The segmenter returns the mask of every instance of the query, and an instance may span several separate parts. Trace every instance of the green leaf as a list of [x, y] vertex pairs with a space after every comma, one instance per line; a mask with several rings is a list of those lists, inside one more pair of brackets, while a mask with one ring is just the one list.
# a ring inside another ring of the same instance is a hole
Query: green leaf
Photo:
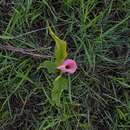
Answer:
[[0, 39], [7, 40], [14, 39], [14, 37], [12, 36], [6, 36], [2, 35], [4, 36], [0, 35]]
[[80, 127], [86, 130], [87, 130], [91, 129], [91, 124], [89, 123], [80, 123], [80, 125], [79, 123]]
[[55, 73], [57, 69], [56, 68], [56, 63], [55, 63], [51, 61], [45, 61], [39, 65], [38, 70], [42, 68], [46, 68], [47, 69], [49, 73]]
[[68, 89], [68, 80], [60, 76], [58, 76], [54, 81], [53, 83], [54, 87], [53, 87], [51, 95], [52, 99], [52, 103], [57, 106], [60, 107], [61, 107], [61, 104], [60, 99], [63, 91]]
[[117, 108], [117, 112], [120, 120], [122, 120], [126, 121], [127, 120], [125, 114], [122, 110]]
[[54, 41], [55, 41], [56, 45], [55, 49], [56, 63], [58, 65], [62, 64], [65, 59], [67, 56], [67, 45], [66, 41], [62, 40], [57, 36], [55, 34], [52, 30], [50, 26], [49, 28], [49, 32]]

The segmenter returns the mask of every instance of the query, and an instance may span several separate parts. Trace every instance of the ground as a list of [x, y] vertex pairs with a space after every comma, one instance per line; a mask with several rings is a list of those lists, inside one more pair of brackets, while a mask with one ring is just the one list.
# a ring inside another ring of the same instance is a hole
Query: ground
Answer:
[[[1, 0], [0, 3], [0, 130], [130, 130], [130, 48], [130, 0]], [[69, 80], [69, 90], [64, 91], [61, 96], [62, 108], [50, 103], [51, 93], [53, 87], [52, 83], [56, 75], [48, 73], [46, 69], [38, 69], [39, 65], [46, 60], [54, 60], [54, 42], [48, 32], [48, 24], [49, 24], [57, 36], [67, 42], [69, 58], [73, 59], [77, 62], [78, 68], [74, 74], [71, 75], [63, 74]]]

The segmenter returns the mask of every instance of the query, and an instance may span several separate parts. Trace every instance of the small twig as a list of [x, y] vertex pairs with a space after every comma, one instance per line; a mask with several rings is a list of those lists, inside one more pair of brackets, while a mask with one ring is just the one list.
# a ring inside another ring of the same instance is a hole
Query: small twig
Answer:
[[33, 49], [31, 49], [19, 48], [13, 47], [13, 46], [9, 44], [7, 45], [0, 45], [0, 50], [6, 50], [11, 51], [17, 53], [21, 53], [21, 54], [30, 56], [34, 58], [42, 58], [40, 59], [51, 57], [47, 55], [42, 55], [37, 53], [33, 53], [37, 50]]

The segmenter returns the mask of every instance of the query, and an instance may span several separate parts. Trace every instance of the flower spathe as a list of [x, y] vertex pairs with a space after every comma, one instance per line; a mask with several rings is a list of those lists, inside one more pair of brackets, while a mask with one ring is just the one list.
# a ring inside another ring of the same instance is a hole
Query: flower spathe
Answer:
[[58, 69], [65, 73], [66, 72], [72, 74], [76, 71], [77, 67], [77, 65], [75, 61], [71, 59], [68, 59], [64, 61], [63, 64], [62, 64], [56, 68]]

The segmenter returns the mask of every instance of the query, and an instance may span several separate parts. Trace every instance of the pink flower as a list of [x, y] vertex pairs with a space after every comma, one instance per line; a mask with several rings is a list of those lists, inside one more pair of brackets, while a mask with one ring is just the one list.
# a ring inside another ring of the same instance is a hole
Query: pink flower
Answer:
[[57, 69], [58, 69], [65, 73], [66, 72], [72, 74], [76, 71], [77, 67], [77, 65], [75, 61], [71, 59], [66, 59], [68, 60], [65, 60], [63, 64], [57, 67]]

